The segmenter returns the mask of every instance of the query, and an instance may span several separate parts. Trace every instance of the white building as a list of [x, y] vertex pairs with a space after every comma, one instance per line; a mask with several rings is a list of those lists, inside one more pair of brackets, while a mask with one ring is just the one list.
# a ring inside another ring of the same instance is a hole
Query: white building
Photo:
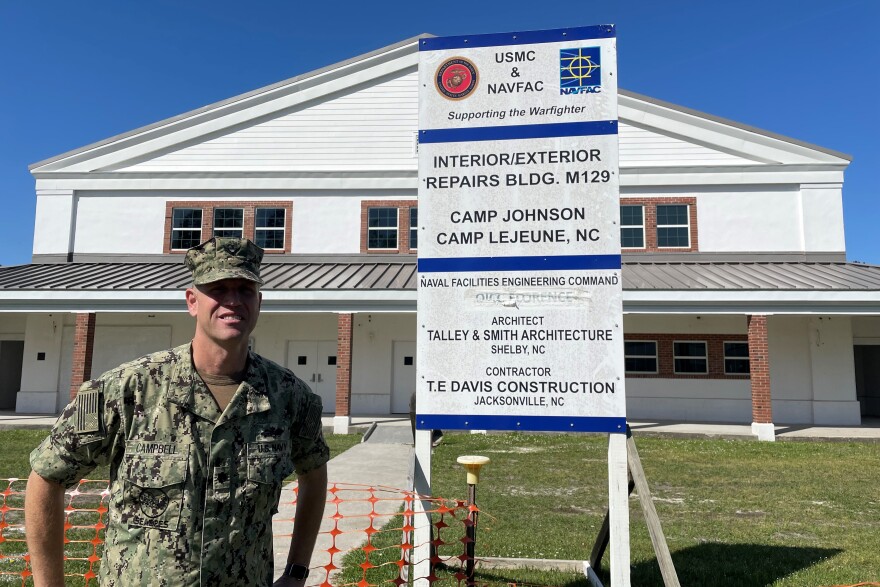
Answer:
[[[294, 370], [318, 391], [341, 430], [352, 415], [405, 413], [415, 384], [417, 199], [417, 39], [410, 40], [34, 164], [37, 205], [32, 265], [0, 268], [0, 409], [55, 414], [81, 380], [140, 354], [186, 342], [193, 333], [182, 293], [189, 276], [181, 261], [186, 248], [222, 232], [254, 238], [266, 248], [263, 314], [252, 343], [258, 352]], [[842, 201], [847, 155], [621, 90], [619, 97], [622, 231], [628, 417], [751, 423], [766, 437], [772, 423], [858, 425], [863, 417], [880, 415], [880, 267], [846, 263]]]

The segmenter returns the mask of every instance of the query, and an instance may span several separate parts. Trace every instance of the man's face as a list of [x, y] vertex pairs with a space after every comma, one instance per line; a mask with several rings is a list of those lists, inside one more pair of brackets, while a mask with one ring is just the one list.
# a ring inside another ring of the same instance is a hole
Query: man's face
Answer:
[[221, 346], [231, 343], [236, 344], [247, 340], [256, 325], [260, 309], [262, 296], [257, 283], [243, 279], [227, 279], [216, 282], [194, 286], [186, 290], [186, 297], [189, 314], [196, 318], [196, 331]]

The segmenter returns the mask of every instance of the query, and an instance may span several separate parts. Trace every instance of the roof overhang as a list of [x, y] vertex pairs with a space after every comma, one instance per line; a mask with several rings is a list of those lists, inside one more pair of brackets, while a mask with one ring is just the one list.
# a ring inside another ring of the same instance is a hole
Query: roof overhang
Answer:
[[[880, 315], [880, 292], [852, 291], [702, 291], [698, 290], [682, 291], [623, 291], [623, 310], [625, 314], [738, 314], [819, 315]], [[103, 291], [14, 290], [0, 292], [0, 312], [23, 312], [174, 313], [187, 312], [183, 294], [180, 290]], [[416, 290], [334, 290], [292, 290], [288, 291], [265, 291], [261, 313], [379, 312], [399, 312], [408, 313], [416, 311], [417, 294]]]
[[[624, 313], [665, 314], [805, 314], [880, 315], [880, 267], [856, 263], [805, 261], [724, 261], [696, 260], [700, 256], [688, 256], [689, 262], [647, 261], [643, 255], [624, 260], [622, 275]], [[183, 293], [190, 281], [190, 275], [177, 256], [160, 256], [156, 259], [133, 262], [84, 262], [36, 264], [0, 268], [0, 312], [186, 312]], [[418, 278], [416, 257], [395, 255], [286, 256], [263, 263], [263, 313], [316, 312], [416, 312]]]

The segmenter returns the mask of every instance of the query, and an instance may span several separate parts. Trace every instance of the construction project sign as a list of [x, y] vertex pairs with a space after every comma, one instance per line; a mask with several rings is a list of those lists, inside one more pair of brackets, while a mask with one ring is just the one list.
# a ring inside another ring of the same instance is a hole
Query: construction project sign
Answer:
[[417, 428], [621, 432], [625, 429], [625, 406], [620, 244], [616, 40], [613, 25], [556, 30], [420, 39], [417, 414]]

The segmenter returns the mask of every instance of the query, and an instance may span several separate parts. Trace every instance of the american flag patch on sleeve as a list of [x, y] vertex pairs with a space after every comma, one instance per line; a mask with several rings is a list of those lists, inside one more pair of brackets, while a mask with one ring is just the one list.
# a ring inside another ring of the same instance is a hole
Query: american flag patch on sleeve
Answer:
[[83, 386], [79, 391], [76, 397], [76, 417], [75, 432], [79, 434], [92, 434], [101, 432], [101, 414], [103, 407], [103, 383], [96, 381], [92, 381]]
[[298, 435], [304, 438], [315, 439], [322, 430], [322, 404], [319, 397], [313, 397], [309, 403], [306, 409]]

